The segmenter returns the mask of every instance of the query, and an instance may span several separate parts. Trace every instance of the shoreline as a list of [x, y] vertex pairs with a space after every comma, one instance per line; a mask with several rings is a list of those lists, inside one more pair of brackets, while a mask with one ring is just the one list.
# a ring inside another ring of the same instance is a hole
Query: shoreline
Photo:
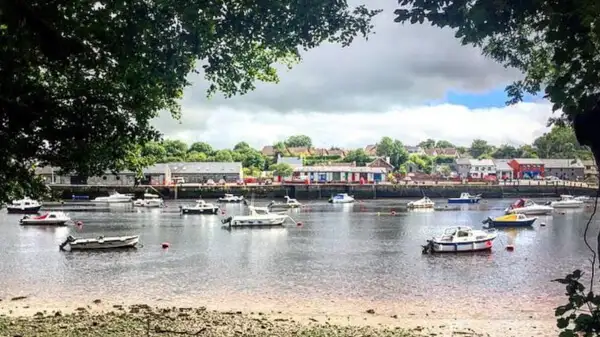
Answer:
[[[154, 313], [163, 310], [180, 311], [172, 308], [192, 308], [184, 310], [206, 310], [218, 316], [235, 316], [244, 321], [253, 321], [257, 319], [265, 319], [271, 322], [290, 322], [303, 327], [326, 324], [342, 327], [389, 329], [401, 329], [415, 333], [436, 336], [547, 336], [556, 334], [553, 301], [531, 305], [541, 299], [525, 300], [499, 306], [493, 298], [489, 299], [490, 304], [467, 302], [456, 304], [452, 307], [445, 306], [443, 299], [416, 301], [355, 301], [346, 299], [337, 301], [281, 299], [258, 299], [254, 297], [233, 295], [226, 299], [218, 296], [210, 298], [192, 298], [184, 297], [146, 301], [135, 299], [104, 299], [100, 297], [66, 301], [54, 300], [46, 301], [34, 298], [6, 299], [0, 302], [0, 314], [7, 319], [29, 320], [38, 319], [42, 316], [54, 317], [58, 311], [62, 317], [70, 314], [105, 317], [116, 313], [120, 315], [126, 313], [138, 315], [138, 308], [152, 307]], [[138, 319], [133, 316], [126, 319]]]

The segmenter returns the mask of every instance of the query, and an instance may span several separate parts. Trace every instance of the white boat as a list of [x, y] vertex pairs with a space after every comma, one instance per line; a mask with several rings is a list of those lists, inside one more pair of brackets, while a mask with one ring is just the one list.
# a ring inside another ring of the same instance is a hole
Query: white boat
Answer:
[[349, 195], [346, 193], [340, 193], [333, 196], [327, 201], [330, 203], [352, 203], [355, 201], [354, 197]]
[[241, 202], [245, 199], [244, 198], [243, 196], [236, 196], [232, 194], [225, 194], [224, 197], [222, 197], [218, 198], [218, 202]]
[[165, 206], [164, 203], [165, 202], [161, 199], [147, 199], [144, 204], [143, 207], [150, 208], [160, 208]]
[[481, 199], [481, 194], [475, 195], [470, 195], [470, 193], [462, 192], [459, 198], [449, 198], [448, 201], [449, 204], [474, 204], [478, 203]]
[[573, 198], [576, 200], [579, 200], [584, 202], [585, 203], [589, 203], [594, 201], [593, 199], [588, 196], [578, 196]]
[[42, 215], [38, 216], [31, 216], [25, 215], [20, 221], [20, 225], [35, 225], [58, 226], [63, 226], [72, 221], [70, 217], [66, 213], [57, 211], [56, 212], [48, 212]]
[[34, 214], [38, 213], [42, 205], [37, 201], [26, 197], [20, 200], [16, 200], [6, 206], [8, 213], [25, 214]]
[[529, 199], [520, 199], [508, 207], [505, 211], [506, 214], [514, 214], [537, 215], [544, 215], [551, 214], [554, 208], [552, 206], [542, 205], [537, 204]]
[[222, 224], [228, 224], [230, 228], [233, 227], [257, 227], [278, 226], [282, 226], [289, 216], [284, 214], [278, 214], [270, 213], [268, 207], [262, 207], [248, 206], [249, 214], [247, 215], [237, 215], [226, 218], [222, 220]]
[[180, 210], [182, 214], [217, 214], [219, 209], [218, 206], [211, 203], [208, 203], [203, 200], [197, 200], [195, 205], [191, 206], [183, 205], [185, 206], [180, 206]]
[[297, 208], [302, 206], [301, 202], [300, 204], [296, 199], [293, 199], [288, 196], [283, 196], [286, 200], [286, 202], [284, 203], [272, 201], [273, 202], [269, 203], [267, 207], [270, 209], [284, 209]]
[[550, 206], [551, 206], [555, 208], [579, 208], [583, 207], [584, 203], [584, 201], [575, 199], [573, 196], [569, 195], [561, 195], [559, 200], [554, 201], [550, 202]]
[[101, 236], [97, 238], [83, 239], [79, 239], [69, 235], [65, 241], [59, 246], [59, 250], [67, 250], [66, 247], [70, 250], [93, 250], [110, 249], [129, 248], [133, 248], [139, 243], [139, 236], [135, 235], [133, 236], [111, 237], [105, 237]]
[[98, 197], [93, 200], [93, 202], [100, 203], [128, 203], [132, 201], [133, 197], [132, 195], [121, 194], [117, 192], [113, 192], [108, 196], [102, 197]]
[[425, 197], [416, 201], [412, 201], [407, 204], [408, 209], [409, 208], [434, 208], [435, 204], [431, 199], [425, 196]]
[[464, 227], [450, 227], [445, 229], [443, 235], [427, 240], [427, 244], [423, 248], [423, 253], [463, 252], [470, 252], [487, 250], [491, 250], [493, 244], [493, 240], [497, 237], [497, 233], [496, 229], [480, 230], [474, 230], [469, 227]]

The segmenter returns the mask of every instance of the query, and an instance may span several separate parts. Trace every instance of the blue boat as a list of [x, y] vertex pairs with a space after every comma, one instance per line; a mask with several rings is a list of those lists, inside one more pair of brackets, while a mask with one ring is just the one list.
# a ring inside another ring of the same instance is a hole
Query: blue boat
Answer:
[[532, 226], [537, 219], [537, 217], [529, 218], [523, 214], [510, 214], [491, 219], [493, 218], [489, 217], [485, 220], [482, 223], [494, 228], [501, 227], [528, 227]]
[[449, 204], [476, 204], [480, 202], [481, 196], [480, 194], [474, 196], [469, 194], [470, 193], [462, 192], [459, 198], [449, 198], [448, 201]]

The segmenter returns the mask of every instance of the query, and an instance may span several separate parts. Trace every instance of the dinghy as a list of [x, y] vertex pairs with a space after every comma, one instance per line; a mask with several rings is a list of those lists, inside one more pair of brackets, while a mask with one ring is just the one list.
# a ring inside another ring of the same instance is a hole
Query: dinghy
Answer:
[[496, 229], [481, 230], [474, 230], [469, 227], [462, 227], [450, 227], [445, 229], [444, 233], [440, 236], [427, 241], [427, 244], [423, 246], [423, 253], [465, 252], [470, 252], [487, 250], [491, 250], [494, 240], [497, 236], [497, 232]]
[[180, 210], [182, 214], [218, 214], [219, 207], [211, 203], [208, 203], [203, 200], [197, 200], [195, 205], [191, 206], [186, 205], [180, 206]]
[[55, 212], [48, 212], [42, 215], [38, 216], [31, 216], [25, 215], [20, 221], [20, 225], [31, 225], [54, 226], [63, 226], [72, 221], [66, 213], [57, 211]]
[[[69, 235], [65, 241], [59, 246], [60, 250], [95, 250], [110, 249], [133, 248], [138, 244], [139, 236], [135, 235], [131, 236], [113, 237], [105, 237], [101, 236], [97, 238], [83, 239], [74, 237]], [[67, 247], [70, 249], [65, 249]]]

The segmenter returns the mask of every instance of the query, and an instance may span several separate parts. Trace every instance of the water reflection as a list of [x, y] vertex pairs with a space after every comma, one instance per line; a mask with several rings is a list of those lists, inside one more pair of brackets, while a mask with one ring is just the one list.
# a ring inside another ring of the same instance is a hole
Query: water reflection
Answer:
[[[377, 200], [351, 204], [329, 204], [322, 202], [308, 202], [300, 208], [287, 212], [303, 226], [291, 225], [285, 228], [222, 230], [222, 217], [244, 213], [243, 204], [223, 204], [224, 215], [180, 215], [177, 207], [184, 202], [168, 202], [165, 209], [136, 209], [125, 206], [110, 206], [111, 212], [78, 212], [75, 218], [84, 222], [83, 227], [23, 227], [18, 225], [19, 216], [0, 213], [2, 260], [0, 264], [0, 298], [19, 292], [42, 297], [67, 292], [74, 297], [106, 293], [166, 298], [180, 294], [203, 294], [208, 297], [211, 292], [235, 291], [283, 296], [301, 291], [306, 296], [332, 296], [395, 300], [418, 296], [465, 296], [464, 289], [469, 289], [469, 296], [502, 296], [511, 291], [537, 296], [562, 296], [562, 287], [548, 287], [548, 281], [586, 262], [589, 254], [582, 242], [582, 232], [590, 211], [573, 210], [539, 218], [533, 228], [500, 229], [493, 251], [467, 254], [422, 255], [420, 245], [449, 226], [464, 225], [480, 229], [483, 218], [499, 216], [511, 200], [491, 200], [486, 204], [442, 210], [404, 210], [405, 201]], [[60, 253], [57, 246], [69, 235], [80, 237], [124, 235], [140, 234], [142, 246], [137, 251]], [[170, 242], [169, 249], [161, 249], [162, 242]], [[504, 250], [507, 244], [515, 245], [514, 251]], [[255, 200], [256, 205], [266, 204], [269, 200]], [[442, 206], [446, 200], [435, 200]]]

